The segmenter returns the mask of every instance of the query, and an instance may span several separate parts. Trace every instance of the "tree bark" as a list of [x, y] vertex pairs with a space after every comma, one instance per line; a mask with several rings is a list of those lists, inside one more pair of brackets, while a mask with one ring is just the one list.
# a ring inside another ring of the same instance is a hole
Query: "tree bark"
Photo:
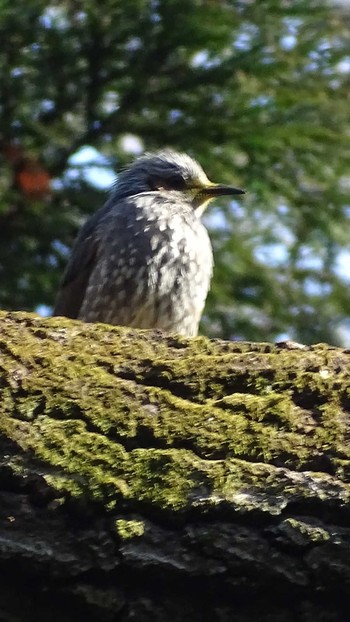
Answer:
[[350, 578], [350, 542], [349, 351], [322, 345], [305, 347], [292, 344], [242, 343], [191, 339], [57, 318], [44, 320], [29, 314], [3, 312], [0, 316], [0, 622], [55, 621], [220, 622], [344, 622], [348, 617]]

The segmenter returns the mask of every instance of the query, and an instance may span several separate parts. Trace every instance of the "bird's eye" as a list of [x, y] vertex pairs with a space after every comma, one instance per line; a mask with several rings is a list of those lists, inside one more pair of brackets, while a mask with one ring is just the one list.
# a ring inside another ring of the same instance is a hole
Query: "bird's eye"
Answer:
[[150, 179], [148, 183], [149, 186], [152, 191], [170, 190], [183, 191], [186, 187], [185, 181], [182, 177], [178, 177], [172, 176], [174, 177], [169, 177], [161, 179]]
[[173, 189], [174, 190], [181, 191], [185, 190], [186, 186], [186, 184], [183, 178], [181, 177], [174, 177], [168, 180], [169, 184], [169, 188]]
[[164, 187], [160, 181], [161, 180], [158, 180], [150, 179], [148, 183], [149, 187], [151, 191], [158, 191], [164, 189]]

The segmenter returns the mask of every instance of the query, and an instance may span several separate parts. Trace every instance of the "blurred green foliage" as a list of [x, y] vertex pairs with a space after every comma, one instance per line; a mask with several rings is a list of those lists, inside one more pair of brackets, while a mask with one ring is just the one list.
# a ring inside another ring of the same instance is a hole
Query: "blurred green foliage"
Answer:
[[[201, 330], [212, 336], [269, 340], [286, 336], [306, 342], [325, 341], [340, 343], [349, 332], [349, 279], [347, 275], [349, 234], [350, 142], [350, 9], [324, 5], [320, 0], [108, 0], [16, 1], [0, 0], [0, 160], [0, 304], [2, 308], [29, 309], [52, 304], [70, 245], [86, 216], [102, 204], [106, 196], [69, 159], [84, 146], [92, 146], [102, 153], [116, 171], [132, 159], [125, 136], [136, 136], [147, 151], [168, 145], [195, 155], [212, 179], [245, 187], [248, 193], [240, 203], [215, 202], [206, 215], [216, 255], [215, 276]], [[28, 194], [18, 180], [24, 157], [41, 165], [51, 178], [51, 193]], [[12, 155], [17, 148], [22, 158]]]

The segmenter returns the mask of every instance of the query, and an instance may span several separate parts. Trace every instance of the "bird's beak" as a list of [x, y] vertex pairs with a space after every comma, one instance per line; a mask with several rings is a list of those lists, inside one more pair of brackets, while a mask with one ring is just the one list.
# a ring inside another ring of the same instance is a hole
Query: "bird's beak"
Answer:
[[208, 180], [207, 179], [200, 189], [195, 195], [192, 199], [192, 204], [198, 215], [202, 214], [211, 200], [218, 196], [240, 195], [245, 193], [245, 191], [232, 186], [216, 184]]
[[228, 185], [215, 184], [213, 183], [201, 189], [201, 192], [209, 198], [213, 198], [217, 196], [241, 195], [245, 193], [245, 191]]

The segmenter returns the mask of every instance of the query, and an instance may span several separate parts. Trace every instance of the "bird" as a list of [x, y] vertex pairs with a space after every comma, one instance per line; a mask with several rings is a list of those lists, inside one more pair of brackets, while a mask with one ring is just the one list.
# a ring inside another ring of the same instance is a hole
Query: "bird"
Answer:
[[213, 255], [210, 239], [201, 217], [208, 203], [217, 196], [245, 194], [241, 189], [211, 182], [198, 162], [188, 155], [168, 148], [155, 152], [142, 154], [125, 170], [121, 171], [106, 203], [89, 218], [78, 233], [62, 280], [53, 315], [79, 319], [89, 323], [98, 322], [144, 329], [157, 329], [189, 337], [196, 336], [210, 285], [213, 269]]

